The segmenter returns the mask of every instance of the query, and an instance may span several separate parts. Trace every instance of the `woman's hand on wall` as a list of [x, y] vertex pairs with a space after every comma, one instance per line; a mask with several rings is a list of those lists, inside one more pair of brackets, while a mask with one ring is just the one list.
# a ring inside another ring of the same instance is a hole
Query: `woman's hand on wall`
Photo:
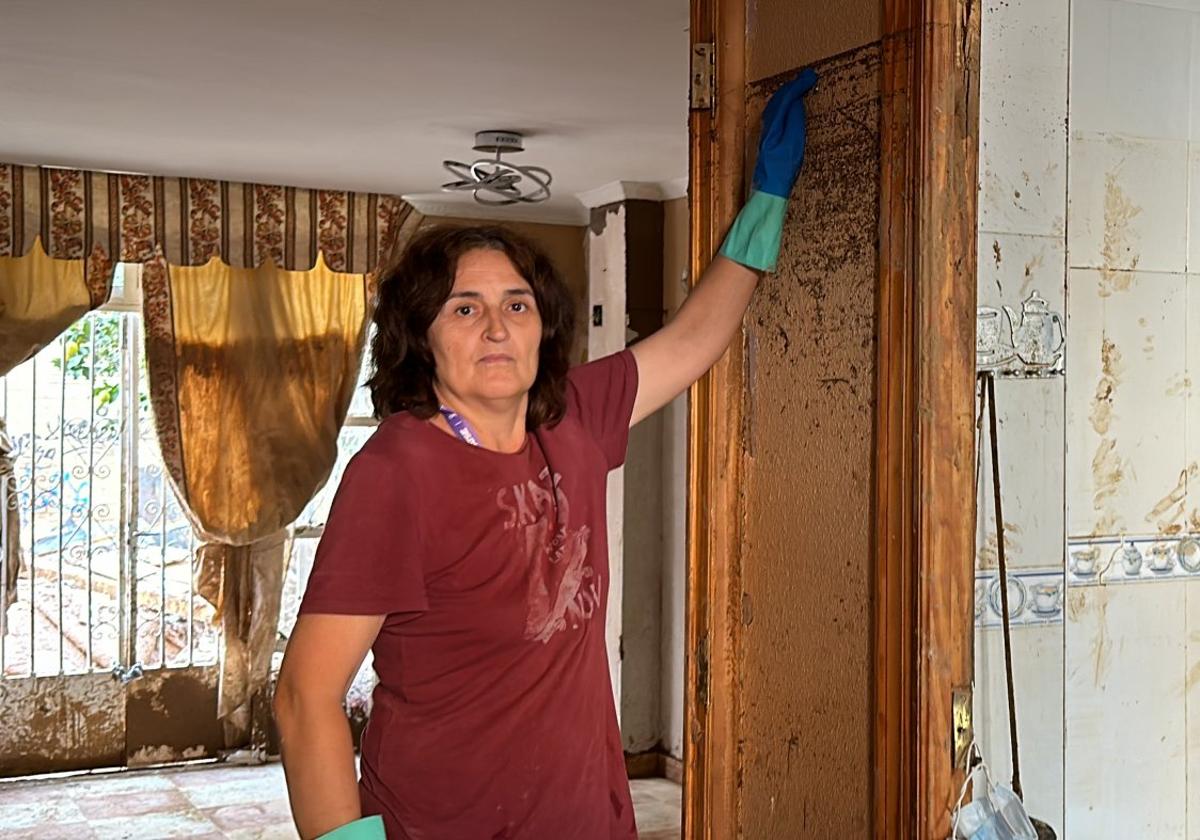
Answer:
[[721, 250], [670, 323], [632, 348], [638, 366], [639, 384], [631, 426], [668, 403], [698, 380], [722, 356], [742, 323], [760, 272], [773, 270], [777, 262], [788, 198], [803, 164], [807, 133], [804, 97], [816, 83], [816, 73], [807, 68], [793, 80], [783, 85], [772, 97], [763, 112], [761, 139], [754, 174], [752, 196], [739, 214]]
[[807, 119], [803, 97], [814, 87], [817, 78], [815, 72], [806, 68], [793, 80], [785, 84], [772, 96], [763, 112], [761, 137], [753, 176], [751, 196], [735, 221], [721, 249], [721, 254], [738, 263], [762, 271], [773, 271], [778, 257], [788, 198], [802, 168], [807, 140]]

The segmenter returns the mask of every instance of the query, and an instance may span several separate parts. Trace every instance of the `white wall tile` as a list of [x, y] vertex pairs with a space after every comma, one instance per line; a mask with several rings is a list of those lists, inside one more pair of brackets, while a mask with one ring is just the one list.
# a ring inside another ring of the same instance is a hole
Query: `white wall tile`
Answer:
[[[1189, 172], [1188, 177], [1190, 186], [1188, 208], [1189, 222], [1187, 270], [1193, 274], [1200, 273], [1200, 140], [1190, 143], [1188, 168]], [[1197, 104], [1197, 119], [1200, 120], [1200, 104]]]
[[1068, 247], [1069, 266], [1083, 268], [1138, 269], [1143, 271], [1184, 272], [1186, 265], [1187, 237], [1187, 143], [1183, 141], [1142, 140], [1110, 135], [1072, 133], [1071, 147]]
[[1200, 13], [1200, 0], [1123, 0], [1123, 2], [1136, 3], [1143, 5], [1155, 6], [1170, 9], [1176, 9]]
[[1192, 24], [1191, 55], [1191, 73], [1190, 138], [1193, 142], [1200, 141], [1200, 96], [1200, 0], [1179, 0], [1195, 6]]
[[1066, 122], [1068, 67], [1068, 4], [1063, 0], [987, 0], [982, 19], [980, 106], [980, 185], [979, 222], [982, 229], [1041, 235], [1062, 235], [1065, 228], [1066, 164]]
[[[1061, 838], [1063, 827], [1063, 679], [1064, 625], [1060, 623], [1014, 628], [1011, 635], [1022, 783], [1029, 813], [1055, 826]], [[1000, 628], [975, 630], [975, 675], [974, 720], [976, 738], [996, 781], [1008, 785], [1011, 779], [1011, 755], [1002, 632]]]
[[1035, 289], [1059, 313], [1063, 313], [1066, 284], [1066, 266], [1065, 243], [1063, 237], [996, 233], [982, 228], [978, 238], [978, 253], [977, 294], [979, 305], [998, 306], [1005, 303], [1015, 307]]
[[1186, 623], [1186, 673], [1185, 703], [1187, 731], [1186, 753], [1187, 757], [1187, 838], [1200, 838], [1200, 580], [1190, 580], [1185, 583]]
[[[1200, 273], [1188, 275], [1186, 279], [1186, 382], [1186, 411], [1187, 425], [1185, 435], [1186, 459], [1189, 469], [1196, 465], [1196, 470], [1189, 473], [1187, 484], [1187, 522], [1190, 532], [1200, 532]], [[1200, 799], [1196, 806], [1200, 810]]]
[[1186, 618], [1184, 582], [1072, 588], [1069, 592], [1066, 637], [1065, 837], [1092, 840], [1129, 840], [1133, 838], [1183, 838], [1186, 830], [1186, 754], [1187, 722], [1185, 712]]
[[1119, 0], [1075, 0], [1071, 36], [1071, 98], [1070, 119], [1072, 131], [1116, 133], [1134, 137], [1183, 140], [1188, 138], [1191, 73], [1191, 12]]
[[1071, 270], [1067, 325], [1066, 442], [1066, 493], [1068, 533], [1073, 537], [1103, 534], [1158, 533], [1183, 522], [1182, 506], [1161, 509], [1163, 501], [1174, 491], [1186, 466], [1186, 276], [1179, 275]]
[[1094, 490], [1096, 483], [1092, 465], [1100, 438], [1090, 421], [1097, 384], [1104, 374], [1101, 352], [1107, 298], [1098, 294], [1103, 277], [1095, 270], [1070, 269], [1068, 284], [1066, 373], [1065, 380], [1065, 504], [1068, 536], [1091, 535], [1097, 528], [1099, 519], [1104, 515], [1107, 520], [1102, 527], [1110, 531], [1124, 524], [1113, 521], [1115, 506], [1104, 498], [1097, 499]]
[[[1062, 566], [1064, 546], [1064, 385], [1062, 377], [1042, 380], [997, 380], [996, 395], [1006, 556], [1008, 564], [1014, 568], [1039, 568]], [[990, 448], [985, 417], [984, 449], [980, 456], [981, 479], [977, 502], [976, 564], [978, 568], [997, 568], [997, 534], [992, 486]]]
[[[1063, 463], [1064, 407], [1063, 378], [1032, 381], [998, 380], [996, 387], [1002, 493], [1006, 530], [1007, 560], [1015, 567], [1052, 567], [1062, 562], [1064, 524], [1063, 507], [1064, 482]], [[1065, 250], [1061, 238], [988, 233], [979, 234], [978, 303], [998, 308], [1006, 304], [1019, 312], [1021, 301], [1036, 290], [1054, 310], [1065, 316]], [[991, 480], [990, 445], [985, 435], [977, 502], [977, 567], [996, 567], [996, 532]], [[1002, 314], [1003, 332], [1007, 341], [1008, 321]]]

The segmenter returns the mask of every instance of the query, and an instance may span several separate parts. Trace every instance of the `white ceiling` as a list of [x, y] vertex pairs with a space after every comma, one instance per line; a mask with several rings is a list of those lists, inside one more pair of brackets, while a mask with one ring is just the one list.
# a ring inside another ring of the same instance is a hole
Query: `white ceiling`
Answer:
[[622, 181], [656, 185], [675, 195], [687, 172], [688, 0], [201, 0], [0, 0], [0, 161], [403, 194], [427, 212], [469, 212], [474, 205], [469, 196], [440, 193], [443, 158], [471, 161], [474, 131], [494, 128], [523, 131], [526, 150], [513, 161], [549, 167], [554, 176], [554, 199], [508, 215], [525, 219], [579, 222]]

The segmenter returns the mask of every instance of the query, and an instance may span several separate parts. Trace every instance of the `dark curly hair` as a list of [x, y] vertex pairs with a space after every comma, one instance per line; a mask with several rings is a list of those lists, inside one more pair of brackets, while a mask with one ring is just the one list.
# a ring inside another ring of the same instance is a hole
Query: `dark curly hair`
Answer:
[[566, 380], [575, 330], [575, 308], [569, 290], [549, 258], [527, 238], [501, 226], [436, 226], [417, 233], [398, 262], [381, 275], [374, 315], [375, 333], [371, 346], [373, 373], [368, 381], [377, 420], [405, 410], [424, 420], [435, 414], [440, 406], [434, 390], [435, 363], [428, 342], [428, 330], [452, 291], [458, 260], [468, 252], [480, 249], [504, 252], [532, 289], [542, 324], [537, 374], [528, 396], [527, 429], [556, 424], [564, 416], [566, 405]]

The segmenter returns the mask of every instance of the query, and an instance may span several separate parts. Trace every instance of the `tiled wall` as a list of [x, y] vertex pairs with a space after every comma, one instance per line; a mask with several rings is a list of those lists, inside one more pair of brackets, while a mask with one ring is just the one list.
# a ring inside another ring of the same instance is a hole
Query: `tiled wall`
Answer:
[[[1030, 812], [1052, 823], [1065, 838], [1200, 838], [1200, 546], [1187, 538], [1200, 533], [1200, 189], [1200, 0], [989, 0], [983, 15], [979, 304], [1015, 306], [1034, 287], [1067, 319], [1066, 376], [1055, 379], [997, 382], [1008, 555], [1018, 574], [1009, 592], [1032, 606], [1039, 582], [1042, 613], [1019, 614], [1012, 635], [1024, 782]], [[988, 493], [982, 495], [977, 578], [982, 592], [976, 631], [976, 721], [981, 745], [1002, 779], [1008, 779], [1006, 703], [1000, 635], [987, 593], [994, 570], [995, 540]], [[1142, 553], [1143, 564], [1121, 564], [1122, 537]], [[1050, 611], [1055, 580], [1066, 594], [1058, 613]], [[1086, 561], [1077, 574], [1072, 556]]]
[[[1144, 563], [1128, 576], [1113, 542], [1099, 546], [1100, 563], [1113, 565], [1101, 585], [1069, 572], [1065, 657], [1065, 794], [1068, 837], [1200, 837], [1200, 778], [1187, 772], [1189, 763], [1200, 763], [1200, 743], [1189, 744], [1189, 730], [1200, 729], [1200, 697], [1189, 686], [1189, 674], [1200, 671], [1200, 577], [1184, 536], [1200, 533], [1199, 434], [1200, 330], [1200, 204], [1193, 204], [1200, 182], [1200, 0], [1136, 3], [1125, 0], [1075, 0], [1072, 7], [1068, 251], [1068, 327], [1070, 334], [1066, 429], [1068, 562], [1093, 537], [1143, 536]], [[1130, 778], [1145, 780], [1134, 797], [1127, 793]], [[1154, 572], [1149, 563], [1175, 569]]]
[[[981, 57], [978, 293], [981, 306], [1020, 308], [1021, 302], [1036, 290], [1056, 313], [1065, 313], [1068, 151], [1067, 133], [1069, 0], [989, 0], [984, 7]], [[996, 384], [999, 448], [1008, 562], [1015, 582], [1010, 584], [1014, 676], [1024, 792], [1030, 812], [1062, 831], [1063, 817], [1064, 483], [1065, 379], [1061, 376], [1040, 379], [999, 379]], [[980, 467], [975, 654], [975, 722], [977, 739], [997, 779], [1009, 783], [1011, 771], [1002, 635], [998, 616], [997, 541], [991, 490], [989, 445], [985, 437]]]

